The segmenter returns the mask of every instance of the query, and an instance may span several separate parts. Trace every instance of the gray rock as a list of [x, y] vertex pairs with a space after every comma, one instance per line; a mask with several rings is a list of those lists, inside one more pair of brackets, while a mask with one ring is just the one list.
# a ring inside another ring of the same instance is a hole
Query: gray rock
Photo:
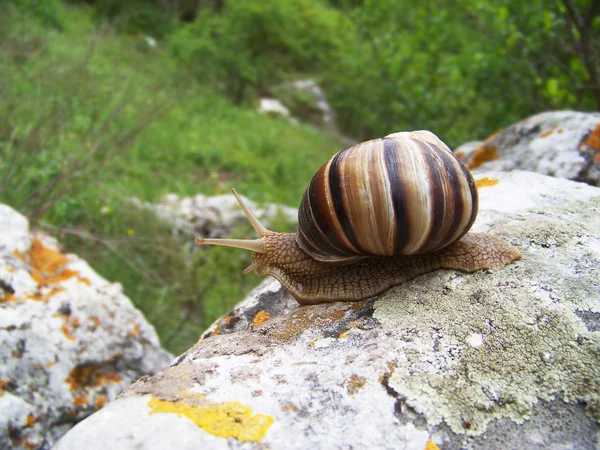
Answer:
[[[180, 197], [174, 194], [169, 194], [157, 203], [142, 203], [137, 199], [133, 201], [139, 206], [153, 210], [162, 219], [173, 225], [175, 230], [188, 237], [192, 244], [195, 237], [218, 238], [229, 237], [231, 233], [236, 227], [247, 224], [247, 219], [232, 194], [213, 196], [206, 196], [199, 194], [192, 197]], [[297, 223], [297, 210], [283, 205], [269, 204], [258, 207], [256, 203], [242, 196], [244, 200], [265, 226], [269, 227], [274, 220], [281, 218], [289, 223]]]
[[465, 152], [463, 160], [471, 170], [479, 169], [489, 171], [528, 170], [542, 174], [584, 182], [596, 186], [600, 186], [600, 113], [585, 113], [570, 111], [557, 111], [538, 114], [515, 124], [491, 136], [483, 142], [471, 153]]
[[371, 300], [300, 307], [277, 281], [267, 280], [230, 313], [219, 319], [193, 348], [179, 357], [167, 371], [138, 381], [115, 401], [76, 426], [57, 444], [56, 449], [260, 448], [283, 449], [332, 448], [383, 448], [406, 449], [488, 449], [595, 449], [600, 445], [600, 350], [600, 189], [581, 183], [524, 172], [488, 172], [479, 176], [481, 211], [473, 231], [501, 235], [522, 251], [522, 259], [496, 272], [468, 274], [443, 269], [402, 284]]
[[121, 291], [120, 285], [109, 283], [92, 270], [88, 264], [74, 255], [65, 255], [60, 252], [55, 241], [45, 235], [29, 233], [27, 220], [8, 206], [0, 205], [0, 361], [0, 448], [30, 448], [47, 449], [74, 424], [94, 412], [142, 375], [154, 373], [168, 365], [173, 356], [161, 349], [155, 331]]

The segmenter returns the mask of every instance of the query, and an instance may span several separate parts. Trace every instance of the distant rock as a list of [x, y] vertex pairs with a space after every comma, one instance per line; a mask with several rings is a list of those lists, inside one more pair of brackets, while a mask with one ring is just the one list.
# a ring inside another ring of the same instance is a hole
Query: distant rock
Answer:
[[260, 98], [258, 106], [258, 112], [262, 114], [269, 115], [286, 117], [290, 117], [290, 112], [288, 108], [283, 105], [279, 100], [271, 98]]
[[[143, 203], [138, 200], [133, 200], [137, 205], [155, 211], [158, 216], [172, 225], [176, 231], [192, 238], [200, 236], [208, 238], [219, 238], [228, 237], [235, 228], [248, 223], [242, 210], [232, 194], [213, 196], [196, 195], [192, 197], [180, 197], [174, 194], [168, 194], [161, 200], [155, 203]], [[280, 218], [289, 223], [297, 223], [297, 210], [283, 205], [269, 204], [260, 207], [254, 202], [242, 196], [245, 202], [267, 228], [275, 219]]]
[[311, 124], [321, 129], [329, 131], [334, 137], [345, 145], [349, 146], [355, 144], [356, 141], [343, 135], [337, 128], [335, 112], [329, 103], [324, 92], [318, 84], [313, 79], [295, 80], [273, 87], [273, 93], [279, 102], [281, 102], [294, 118], [302, 122]]
[[467, 151], [467, 147], [462, 146], [455, 150], [469, 169], [476, 172], [480, 168], [485, 171], [496, 170], [526, 170], [542, 174], [584, 182], [591, 185], [600, 186], [600, 113], [586, 113], [571, 111], [554, 111], [539, 114], [524, 120], [494, 134], [481, 143], [472, 151]]
[[275, 449], [342, 448], [447, 449], [597, 449], [600, 445], [600, 276], [600, 188], [528, 172], [486, 172], [475, 176], [480, 190], [481, 210], [473, 231], [500, 235], [522, 251], [522, 259], [496, 272], [466, 274], [443, 269], [402, 284], [371, 300], [300, 307], [277, 281], [267, 280], [229, 314], [219, 319], [189, 351], [179, 357], [169, 369], [136, 382], [121, 397], [73, 428], [56, 446], [56, 450], [199, 448], [222, 449], [264, 448]]
[[154, 373], [168, 365], [173, 357], [161, 348], [154, 329], [121, 291], [121, 286], [104, 280], [84, 261], [76, 256], [61, 253], [56, 242], [47, 236], [30, 233], [27, 220], [11, 208], [0, 204], [0, 361], [0, 448], [48, 449], [73, 425], [100, 408], [142, 375]]

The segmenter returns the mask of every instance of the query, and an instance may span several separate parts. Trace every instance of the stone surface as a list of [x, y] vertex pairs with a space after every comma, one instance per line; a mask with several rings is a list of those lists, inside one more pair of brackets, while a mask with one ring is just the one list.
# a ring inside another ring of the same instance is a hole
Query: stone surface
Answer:
[[[194, 238], [200, 236], [207, 238], [218, 238], [229, 237], [231, 233], [236, 227], [249, 224], [246, 217], [233, 195], [229, 193], [224, 195], [212, 196], [197, 195], [193, 197], [180, 197], [174, 194], [168, 194], [160, 201], [156, 203], [142, 203], [135, 199], [136, 204], [152, 210], [160, 217], [173, 225], [175, 230], [189, 237], [189, 242], [193, 243]], [[297, 223], [297, 209], [281, 205], [269, 204], [258, 207], [256, 203], [242, 195], [245, 202], [266, 227], [279, 218], [289, 223]]]
[[260, 98], [259, 101], [257, 111], [262, 114], [277, 116], [288, 117], [290, 116], [290, 112], [287, 107], [282, 104], [279, 100], [270, 98]]
[[522, 251], [522, 259], [496, 272], [466, 274], [443, 269], [402, 284], [371, 300], [300, 307], [277, 281], [268, 280], [209, 329], [194, 347], [179, 357], [167, 371], [138, 381], [116, 400], [73, 428], [58, 444], [56, 449], [256, 448], [285, 449], [334, 448], [455, 449], [596, 449], [600, 444], [600, 352], [600, 189], [581, 183], [524, 172], [487, 172], [476, 177], [480, 190], [481, 211], [473, 231], [502, 236]]
[[481, 143], [474, 151], [469, 151], [469, 145], [456, 149], [456, 153], [462, 152], [463, 162], [476, 173], [479, 168], [486, 171], [497, 170], [528, 170], [542, 174], [584, 182], [596, 186], [600, 186], [600, 113], [585, 113], [570, 111], [555, 111], [542, 113], [528, 118], [494, 134]]
[[156, 333], [141, 314], [122, 293], [120, 285], [109, 283], [92, 270], [88, 264], [74, 255], [65, 255], [60, 252], [55, 241], [45, 236], [30, 234], [27, 220], [8, 206], [0, 205], [0, 361], [0, 448], [47, 449], [73, 425], [99, 408], [142, 375], [156, 372], [169, 364], [173, 357], [160, 347]]

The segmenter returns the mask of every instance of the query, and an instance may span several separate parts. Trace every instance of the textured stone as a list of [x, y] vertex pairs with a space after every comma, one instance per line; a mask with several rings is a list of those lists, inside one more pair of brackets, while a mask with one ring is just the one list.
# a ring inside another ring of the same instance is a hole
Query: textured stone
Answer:
[[166, 367], [172, 359], [171, 355], [161, 349], [155, 331], [121, 291], [120, 285], [109, 283], [92, 270], [88, 264], [74, 255], [61, 254], [54, 240], [42, 235], [30, 234], [26, 218], [6, 206], [0, 204], [0, 361], [0, 448], [48, 448], [74, 424], [101, 407], [137, 378]]
[[600, 186], [600, 113], [584, 113], [572, 111], [555, 111], [542, 113], [528, 118], [494, 134], [478, 145], [473, 152], [468, 144], [457, 148], [456, 153], [461, 155], [463, 161], [475, 174], [479, 168], [486, 171], [500, 170], [504, 171], [515, 170], [528, 170], [542, 174], [584, 182], [596, 186]]
[[473, 231], [502, 236], [522, 251], [522, 259], [496, 272], [467, 274], [443, 269], [415, 279], [365, 301], [299, 306], [277, 281], [268, 280], [209, 329], [199, 342], [160, 374], [138, 381], [116, 400], [72, 429], [58, 444], [56, 450], [85, 449], [234, 448], [260, 448], [283, 449], [332, 448], [456, 449], [557, 448], [595, 449], [599, 446], [600, 319], [600, 189], [581, 183], [524, 172], [488, 172], [475, 177], [489, 180], [480, 187], [481, 210]]

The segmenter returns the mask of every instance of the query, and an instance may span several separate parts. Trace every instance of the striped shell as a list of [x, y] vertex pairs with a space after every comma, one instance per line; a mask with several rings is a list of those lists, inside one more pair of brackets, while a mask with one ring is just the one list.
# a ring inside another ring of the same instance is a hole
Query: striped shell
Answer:
[[297, 240], [300, 247], [314, 258], [323, 261], [343, 261], [369, 255], [406, 255], [431, 252], [442, 248], [461, 238], [471, 227], [477, 215], [478, 207], [477, 191], [471, 174], [442, 141], [429, 131], [392, 133], [384, 138], [363, 142], [338, 153], [319, 169], [312, 179], [303, 197], [299, 211], [299, 230]]

